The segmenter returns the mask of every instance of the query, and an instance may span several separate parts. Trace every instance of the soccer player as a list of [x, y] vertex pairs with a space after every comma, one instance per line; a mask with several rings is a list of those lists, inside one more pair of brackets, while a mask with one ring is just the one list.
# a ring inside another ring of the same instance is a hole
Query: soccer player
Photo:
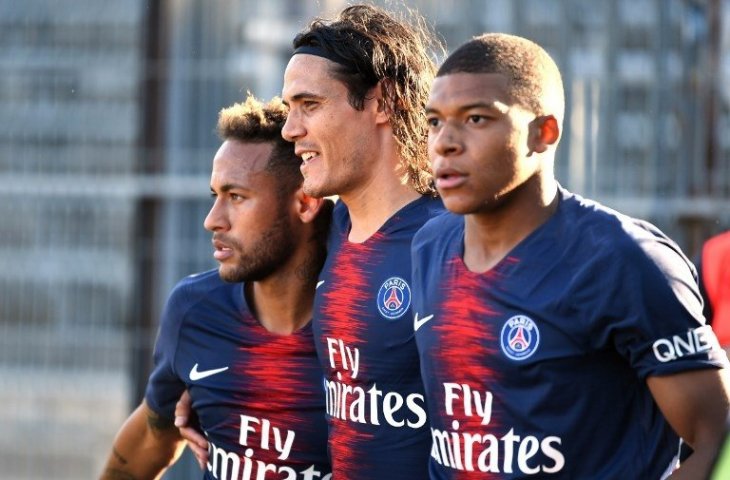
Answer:
[[[449, 212], [425, 224], [413, 241], [414, 328], [421, 362], [433, 442], [429, 471], [431, 479], [500, 478], [660, 479], [673, 473], [673, 478], [706, 478], [722, 437], [728, 409], [728, 377], [722, 353], [709, 326], [704, 325], [696, 280], [687, 259], [675, 244], [651, 224], [621, 214], [563, 189], [554, 178], [553, 162], [561, 131], [564, 106], [562, 81], [557, 66], [544, 50], [529, 40], [505, 34], [487, 34], [471, 40], [453, 52], [438, 70], [427, 106], [429, 152], [437, 188]], [[694, 452], [676, 472], [680, 436], [692, 446]]]
[[430, 441], [424, 396], [411, 320], [410, 247], [413, 235], [427, 219], [443, 209], [440, 201], [434, 198], [426, 150], [425, 102], [435, 69], [428, 50], [437, 45], [415, 15], [403, 20], [377, 7], [358, 5], [346, 8], [333, 20], [316, 19], [294, 39], [294, 53], [286, 67], [282, 96], [290, 109], [282, 135], [294, 143], [297, 155], [301, 156], [304, 192], [317, 197], [339, 194], [328, 245], [328, 254], [315, 297], [313, 330], [320, 363], [324, 370], [329, 443], [334, 478], [351, 480], [366, 479], [426, 479]]
[[202, 429], [208, 439], [208, 460], [204, 478], [251, 480], [266, 478], [329, 479], [331, 475], [327, 455], [321, 370], [317, 361], [310, 319], [317, 274], [323, 264], [331, 203], [305, 195], [301, 189], [300, 159], [294, 155], [293, 146], [280, 137], [287, 110], [278, 98], [264, 105], [251, 97], [220, 112], [217, 129], [223, 141], [214, 159], [210, 185], [214, 203], [203, 225], [213, 233], [214, 256], [220, 268], [185, 278], [173, 290], [165, 308], [155, 349], [155, 366], [148, 383], [144, 400], [118, 432], [102, 478], [155, 478], [176, 456], [182, 441], [173, 423], [175, 403], [187, 388]]

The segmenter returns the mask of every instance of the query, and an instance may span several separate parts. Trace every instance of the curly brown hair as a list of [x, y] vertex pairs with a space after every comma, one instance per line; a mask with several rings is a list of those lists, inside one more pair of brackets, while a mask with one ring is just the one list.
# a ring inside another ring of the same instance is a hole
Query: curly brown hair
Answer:
[[436, 68], [431, 55], [442, 55], [444, 51], [442, 44], [431, 31], [422, 16], [405, 7], [399, 16], [372, 5], [358, 4], [346, 8], [334, 19], [317, 18], [302, 32], [296, 36], [293, 42], [294, 49], [308, 46], [321, 48], [338, 61], [332, 64], [335, 77], [347, 87], [349, 104], [355, 109], [362, 110], [367, 96], [376, 85], [381, 84], [391, 116], [390, 123], [398, 145], [404, 182], [411, 184], [421, 194], [435, 194], [427, 151], [427, 124], [425, 114], [425, 107]]
[[284, 195], [290, 193], [301, 185], [303, 179], [300, 169], [301, 159], [294, 154], [294, 143], [285, 141], [281, 135], [281, 130], [286, 121], [288, 110], [286, 106], [279, 97], [275, 97], [265, 104], [250, 94], [243, 103], [236, 103], [220, 111], [217, 126], [217, 133], [222, 140], [235, 139], [242, 142], [263, 143], [272, 143], [273, 149], [266, 170], [276, 176], [281, 187], [280, 193]]

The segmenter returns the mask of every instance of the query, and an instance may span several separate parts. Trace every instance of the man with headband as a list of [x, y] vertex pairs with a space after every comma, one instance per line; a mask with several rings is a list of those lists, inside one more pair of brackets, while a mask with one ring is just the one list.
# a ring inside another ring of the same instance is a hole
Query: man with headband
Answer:
[[[427, 219], [442, 211], [441, 201], [435, 199], [426, 152], [426, 124], [424, 110], [435, 68], [428, 52], [440, 48], [415, 14], [406, 22], [374, 6], [358, 5], [346, 8], [332, 20], [316, 19], [294, 39], [294, 53], [286, 69], [282, 96], [290, 111], [281, 135], [295, 144], [295, 153], [302, 158], [303, 190], [314, 197], [338, 195], [341, 201], [335, 208], [328, 246], [328, 257], [319, 278], [314, 307], [313, 327], [315, 344], [324, 375], [330, 453], [334, 478], [352, 480], [381, 478], [390, 480], [427, 478], [430, 437], [413, 328], [410, 279], [410, 246], [413, 235]], [[205, 440], [199, 437], [192, 446], [199, 460], [205, 456]]]
[[330, 454], [335, 478], [354, 480], [380, 478], [421, 480], [426, 478], [430, 437], [412, 322], [409, 249], [413, 235], [425, 221], [443, 209], [434, 195], [427, 159], [424, 107], [435, 68], [427, 51], [434, 43], [420, 20], [405, 22], [378, 8], [363, 5], [346, 8], [334, 20], [316, 20], [293, 40], [295, 51], [286, 69], [282, 97], [291, 109], [281, 134], [295, 144], [295, 153], [301, 157], [305, 192], [316, 197], [338, 195], [342, 201], [336, 206], [328, 246], [328, 257], [321, 273], [315, 299], [313, 326], [318, 356], [324, 372]]

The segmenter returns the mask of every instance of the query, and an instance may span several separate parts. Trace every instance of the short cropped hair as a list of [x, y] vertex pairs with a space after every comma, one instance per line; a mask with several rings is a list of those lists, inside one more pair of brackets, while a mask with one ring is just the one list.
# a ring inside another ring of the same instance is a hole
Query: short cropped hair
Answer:
[[303, 179], [300, 169], [301, 160], [294, 152], [294, 144], [283, 139], [280, 132], [286, 121], [288, 110], [286, 106], [279, 97], [275, 97], [265, 104], [249, 94], [244, 103], [236, 103], [220, 111], [217, 126], [217, 133], [222, 140], [234, 139], [242, 142], [255, 143], [271, 143], [273, 147], [272, 153], [265, 170], [276, 177], [280, 187], [279, 192], [283, 195], [289, 194], [301, 185]]
[[458, 73], [497, 73], [508, 77], [512, 100], [538, 115], [552, 114], [562, 123], [564, 112], [564, 91], [560, 72], [554, 61], [546, 51], [536, 43], [521, 37], [500, 33], [490, 33], [475, 37], [455, 50], [444, 62], [437, 72], [437, 77]]
[[435, 194], [427, 153], [427, 124], [425, 114], [425, 107], [436, 68], [430, 55], [442, 53], [444, 48], [429, 29], [422, 17], [412, 10], [405, 9], [401, 18], [378, 7], [360, 4], [347, 7], [334, 19], [317, 18], [292, 41], [294, 49], [307, 46], [321, 48], [338, 61], [332, 67], [335, 78], [342, 82], [348, 89], [348, 100], [353, 109], [362, 110], [368, 93], [381, 82], [391, 117], [390, 121], [399, 149], [405, 181], [409, 183], [421, 194]]

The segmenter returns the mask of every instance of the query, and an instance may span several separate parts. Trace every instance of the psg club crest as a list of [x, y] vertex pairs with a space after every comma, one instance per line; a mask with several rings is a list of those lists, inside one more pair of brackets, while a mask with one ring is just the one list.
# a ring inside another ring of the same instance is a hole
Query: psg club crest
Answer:
[[534, 321], [528, 317], [523, 315], [517, 315], [508, 319], [502, 328], [500, 336], [500, 345], [503, 352], [508, 358], [518, 361], [525, 360], [534, 354], [539, 345], [540, 337], [538, 328]]
[[377, 304], [380, 314], [387, 319], [394, 320], [399, 318], [405, 314], [409, 307], [411, 302], [411, 293], [410, 288], [406, 281], [399, 277], [391, 277], [382, 284], [377, 295]]

